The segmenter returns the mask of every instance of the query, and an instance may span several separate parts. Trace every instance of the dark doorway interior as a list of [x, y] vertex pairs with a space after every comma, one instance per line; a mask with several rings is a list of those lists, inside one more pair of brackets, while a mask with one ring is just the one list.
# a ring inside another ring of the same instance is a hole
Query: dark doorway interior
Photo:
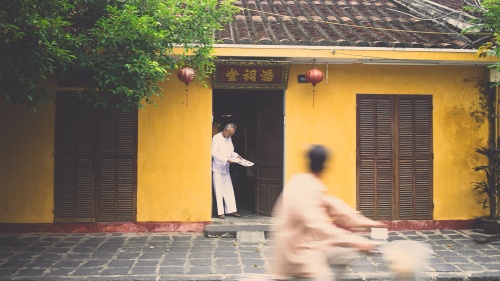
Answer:
[[[216, 91], [213, 96], [213, 126], [212, 135], [222, 131], [226, 123], [235, 123], [238, 128], [232, 139], [236, 152], [244, 158], [255, 163], [256, 139], [257, 109], [257, 93], [250, 91]], [[255, 213], [255, 166], [247, 168], [237, 164], [231, 164], [230, 170], [238, 211], [243, 215]], [[212, 195], [212, 214], [215, 218], [217, 212], [215, 194]]]
[[[232, 138], [236, 152], [256, 165], [247, 168], [237, 164], [232, 164], [230, 169], [238, 210], [243, 215], [254, 214], [270, 216], [275, 203], [282, 189], [283, 181], [283, 137], [284, 133], [283, 122], [283, 91], [218, 90], [213, 93], [213, 135], [221, 131], [227, 123], [235, 123], [237, 127], [236, 133]], [[215, 196], [213, 196], [213, 215], [216, 216], [216, 209]]]

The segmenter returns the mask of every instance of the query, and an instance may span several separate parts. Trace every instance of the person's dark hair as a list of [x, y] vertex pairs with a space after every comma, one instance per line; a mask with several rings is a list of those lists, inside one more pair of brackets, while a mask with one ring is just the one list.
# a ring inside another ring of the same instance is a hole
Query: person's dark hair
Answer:
[[324, 164], [328, 158], [328, 153], [326, 149], [323, 146], [319, 145], [315, 145], [310, 148], [310, 149], [307, 154], [310, 161], [309, 166], [311, 172], [316, 173], [322, 172], [324, 168]]

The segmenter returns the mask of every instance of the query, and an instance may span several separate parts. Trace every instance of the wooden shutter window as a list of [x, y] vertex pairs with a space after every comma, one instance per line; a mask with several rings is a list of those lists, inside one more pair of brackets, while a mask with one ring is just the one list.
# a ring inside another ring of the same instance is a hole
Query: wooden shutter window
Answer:
[[376, 219], [432, 219], [432, 103], [431, 96], [423, 95], [357, 95], [357, 169], [358, 209], [369, 217]]
[[58, 93], [56, 99], [55, 190], [55, 222], [62, 222], [127, 221], [136, 221], [136, 201], [137, 173], [136, 169], [137, 149], [137, 110], [123, 112], [116, 110], [112, 100], [108, 109], [97, 109], [78, 99], [76, 95], [69, 93]]
[[398, 219], [430, 219], [432, 216], [432, 192], [431, 188], [432, 170], [432, 146], [431, 137], [432, 111], [431, 100], [429, 96], [399, 96], [398, 101], [398, 110], [397, 117], [398, 129], [397, 135], [398, 145], [398, 201]]
[[136, 152], [137, 118], [137, 110], [132, 111], [122, 112], [115, 109], [109, 109], [102, 112], [100, 120], [99, 149], [100, 160], [99, 164], [98, 197], [98, 221], [131, 221], [135, 220], [136, 176]]
[[93, 110], [89, 105], [79, 102], [76, 96], [69, 93], [61, 93], [57, 95], [56, 114], [55, 159], [55, 221], [58, 222], [90, 222], [95, 221], [94, 207], [93, 202], [93, 188], [92, 184], [93, 176]]
[[359, 183], [358, 192], [358, 197], [359, 207], [366, 216], [382, 219], [390, 219], [392, 215], [392, 158], [391, 125], [391, 111], [392, 105], [389, 97], [379, 97], [379, 99], [367, 98], [358, 101], [358, 132], [359, 136], [358, 141], [359, 155], [358, 159], [359, 163], [358, 179]]

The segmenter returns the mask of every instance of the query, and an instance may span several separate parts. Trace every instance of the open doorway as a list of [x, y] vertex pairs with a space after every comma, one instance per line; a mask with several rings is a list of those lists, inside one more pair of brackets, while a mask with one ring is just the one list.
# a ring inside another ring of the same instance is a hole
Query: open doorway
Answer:
[[[216, 90], [213, 94], [213, 118], [212, 136], [223, 130], [226, 123], [236, 123], [237, 129], [232, 139], [236, 152], [246, 159], [256, 164], [251, 167], [246, 167], [236, 164], [230, 165], [230, 170], [238, 211], [243, 216], [248, 214], [271, 215], [274, 204], [282, 189], [283, 179], [283, 91], [220, 90]], [[212, 195], [212, 216], [216, 217], [216, 209], [215, 194]]]

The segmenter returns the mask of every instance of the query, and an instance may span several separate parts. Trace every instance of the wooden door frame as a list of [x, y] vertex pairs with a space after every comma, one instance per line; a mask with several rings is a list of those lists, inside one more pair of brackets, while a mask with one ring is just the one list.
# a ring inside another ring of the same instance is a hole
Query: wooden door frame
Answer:
[[[228, 90], [226, 89], [222, 90], [212, 90], [212, 111], [214, 114], [215, 102], [215, 96], [220, 93], [241, 92], [247, 92], [246, 94], [252, 95], [253, 94], [255, 95], [255, 99], [258, 99], [260, 95], [267, 92], [272, 92], [281, 94], [282, 108], [282, 128], [282, 134], [283, 136], [281, 142], [282, 142], [281, 157], [280, 161], [281, 163], [281, 192], [283, 189], [284, 177], [285, 173], [284, 169], [285, 165], [284, 157], [285, 151], [285, 125], [284, 121], [286, 92], [285, 90], [257, 90], [259, 89], [251, 90], [234, 90], [236, 89]], [[254, 212], [257, 213], [258, 207], [257, 209], [258, 199], [257, 190], [257, 186], [255, 186], [255, 194], [254, 205]], [[256, 114], [256, 118], [258, 118], [258, 100], [256, 100]], [[256, 145], [258, 147], [258, 132], [256, 132]], [[258, 185], [257, 172], [256, 172], [255, 185]], [[255, 120], [256, 128], [258, 125], [258, 120]], [[212, 125], [214, 121], [214, 118], [212, 118]], [[213, 185], [212, 187], [212, 197], [213, 195]], [[257, 153], [258, 148], [256, 147], [255, 149]], [[259, 163], [254, 163], [257, 165]], [[211, 176], [212, 179], [212, 173]], [[213, 203], [213, 197], [212, 200]]]

